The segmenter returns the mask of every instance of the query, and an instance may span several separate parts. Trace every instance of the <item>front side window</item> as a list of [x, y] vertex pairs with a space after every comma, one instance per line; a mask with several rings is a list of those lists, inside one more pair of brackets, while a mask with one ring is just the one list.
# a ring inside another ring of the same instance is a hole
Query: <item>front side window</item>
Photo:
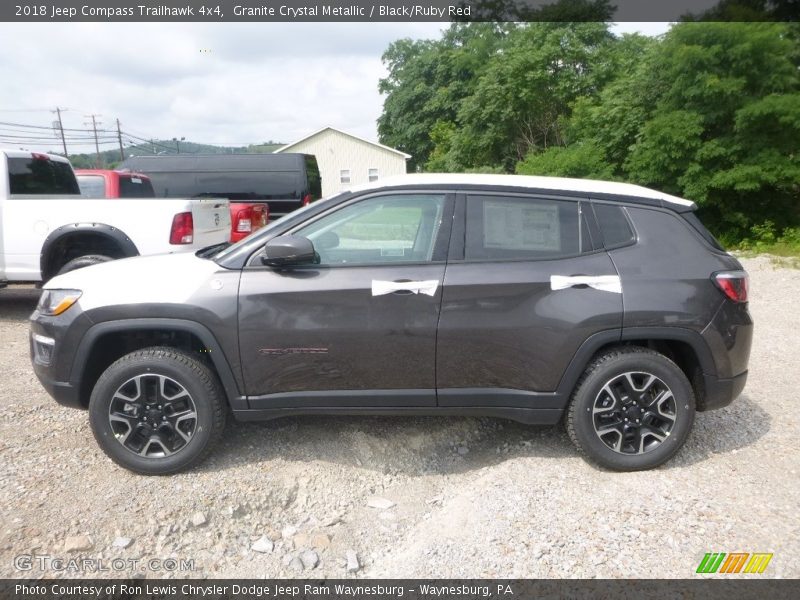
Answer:
[[428, 262], [432, 260], [435, 243], [441, 225], [445, 199], [444, 195], [411, 194], [374, 197], [348, 205], [292, 233], [309, 238], [320, 256], [322, 265], [367, 264], [379, 264], [403, 262]]
[[532, 260], [557, 258], [578, 255], [591, 249], [588, 232], [580, 212], [581, 208], [577, 201], [558, 201], [536, 198], [497, 196], [470, 196], [467, 200], [467, 218], [465, 248], [466, 260], [497, 259], [505, 260], [524, 259]]

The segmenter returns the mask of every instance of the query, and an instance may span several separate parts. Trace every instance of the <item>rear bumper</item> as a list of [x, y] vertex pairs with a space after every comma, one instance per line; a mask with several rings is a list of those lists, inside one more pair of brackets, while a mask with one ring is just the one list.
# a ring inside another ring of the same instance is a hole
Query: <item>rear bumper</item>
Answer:
[[748, 372], [746, 371], [735, 377], [729, 378], [721, 378], [711, 375], [703, 375], [704, 393], [698, 399], [697, 410], [702, 411], [714, 410], [727, 406], [740, 395], [745, 386], [747, 378]]

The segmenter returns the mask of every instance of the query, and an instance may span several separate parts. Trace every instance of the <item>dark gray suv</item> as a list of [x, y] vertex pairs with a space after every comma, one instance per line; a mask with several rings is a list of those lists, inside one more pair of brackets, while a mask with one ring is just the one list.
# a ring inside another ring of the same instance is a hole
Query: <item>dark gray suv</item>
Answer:
[[31, 354], [35, 372], [46, 389], [61, 404], [88, 409], [92, 429], [103, 450], [119, 464], [138, 473], [165, 474], [189, 467], [203, 458], [222, 434], [228, 412], [241, 421], [304, 414], [489, 415], [535, 424], [564, 423], [577, 448], [601, 466], [620, 471], [657, 467], [675, 454], [687, 438], [696, 412], [727, 406], [744, 388], [753, 327], [747, 308], [747, 276], [738, 261], [722, 249], [694, 215], [694, 203], [639, 186], [598, 181], [496, 175], [412, 175], [374, 183], [307, 206], [235, 245], [182, 254], [125, 259], [68, 273], [50, 280], [31, 319]]

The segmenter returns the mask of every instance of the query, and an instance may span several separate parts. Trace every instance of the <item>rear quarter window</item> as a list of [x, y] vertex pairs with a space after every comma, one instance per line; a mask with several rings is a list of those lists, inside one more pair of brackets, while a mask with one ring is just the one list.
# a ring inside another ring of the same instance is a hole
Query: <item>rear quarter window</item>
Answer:
[[69, 163], [50, 160], [45, 158], [23, 157], [9, 157], [7, 160], [9, 176], [9, 188], [10, 194], [35, 195], [55, 195], [64, 194], [69, 195], [81, 193], [73, 171]]
[[627, 245], [635, 240], [635, 234], [628, 219], [623, 207], [614, 205], [604, 204], [594, 204], [594, 210], [603, 239], [604, 244], [606, 248], [613, 248]]

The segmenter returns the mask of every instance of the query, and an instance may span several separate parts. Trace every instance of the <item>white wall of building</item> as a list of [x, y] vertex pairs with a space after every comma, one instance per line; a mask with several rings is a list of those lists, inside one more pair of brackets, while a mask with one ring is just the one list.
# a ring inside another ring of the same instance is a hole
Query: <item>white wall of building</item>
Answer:
[[[315, 154], [321, 172], [323, 198], [356, 185], [370, 181], [370, 169], [376, 170], [378, 179], [393, 175], [406, 174], [406, 161], [408, 156], [396, 150], [352, 136], [332, 128], [327, 128], [296, 142], [283, 147], [275, 152]], [[349, 171], [349, 183], [342, 181], [343, 171]]]

